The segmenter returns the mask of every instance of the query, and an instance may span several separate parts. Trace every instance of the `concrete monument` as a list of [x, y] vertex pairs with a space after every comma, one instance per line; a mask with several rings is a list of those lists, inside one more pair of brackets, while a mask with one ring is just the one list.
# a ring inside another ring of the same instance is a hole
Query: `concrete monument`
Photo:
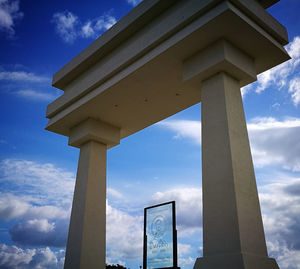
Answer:
[[69, 145], [80, 148], [80, 153], [64, 268], [105, 268], [106, 176], [106, 150], [119, 144], [121, 139], [197, 103], [202, 101], [203, 237], [203, 258], [197, 259], [194, 268], [278, 269], [276, 261], [268, 257], [254, 173], [241, 97], [240, 88], [256, 80], [256, 75], [290, 59], [283, 46], [288, 43], [287, 30], [264, 9], [274, 4], [279, 0], [145, 0], [61, 69], [53, 77], [53, 86], [65, 92], [47, 107], [48, 130], [69, 137]]

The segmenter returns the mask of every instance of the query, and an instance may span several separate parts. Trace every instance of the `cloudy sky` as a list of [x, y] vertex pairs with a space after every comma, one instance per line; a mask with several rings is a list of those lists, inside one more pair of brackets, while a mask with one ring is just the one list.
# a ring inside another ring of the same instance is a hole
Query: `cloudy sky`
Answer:
[[[60, 90], [51, 87], [51, 78], [53, 74], [135, 6], [139, 0], [94, 1], [48, 0], [44, 1], [22, 0], [0, 0], [0, 268], [62, 268], [79, 150], [67, 146], [67, 138], [45, 131], [46, 122], [45, 115], [46, 106], [61, 94]], [[195, 258], [202, 255], [201, 204], [201, 164], [200, 103], [123, 140], [121, 144], [108, 152], [107, 248], [107, 262], [123, 264], [133, 269], [142, 264], [142, 241], [143, 207], [176, 199], [179, 258], [179, 266], [185, 269], [192, 268]], [[276, 258], [281, 269], [300, 269], [300, 72], [300, 22], [299, 18], [300, 0], [285, 0], [270, 8], [269, 12], [287, 28], [291, 42], [286, 48], [292, 57], [290, 61], [258, 76], [258, 81], [242, 90], [246, 116], [261, 205], [269, 255]]]

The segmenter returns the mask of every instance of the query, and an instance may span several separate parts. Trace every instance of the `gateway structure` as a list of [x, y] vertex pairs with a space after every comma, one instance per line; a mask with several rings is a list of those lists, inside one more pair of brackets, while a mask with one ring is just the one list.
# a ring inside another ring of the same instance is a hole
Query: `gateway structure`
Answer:
[[279, 0], [145, 0], [66, 65], [53, 76], [53, 86], [62, 90], [64, 94], [47, 106], [48, 130], [69, 137], [69, 145], [80, 148], [80, 153], [64, 268], [105, 268], [106, 200], [106, 151], [119, 144], [121, 139], [197, 103], [202, 101], [202, 163], [203, 199], [203, 257], [196, 260], [194, 268], [278, 269], [276, 261], [268, 257], [254, 173], [241, 97], [240, 88], [256, 80], [256, 75], [290, 59], [283, 46], [288, 43], [287, 30], [265, 10]]

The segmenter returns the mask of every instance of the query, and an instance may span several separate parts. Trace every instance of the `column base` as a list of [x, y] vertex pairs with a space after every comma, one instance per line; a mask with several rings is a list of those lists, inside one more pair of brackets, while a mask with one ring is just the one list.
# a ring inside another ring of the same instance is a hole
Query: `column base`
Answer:
[[249, 269], [279, 269], [276, 260], [272, 258], [250, 254], [240, 253], [232, 254], [219, 255], [209, 256], [201, 258], [197, 258], [193, 269]]

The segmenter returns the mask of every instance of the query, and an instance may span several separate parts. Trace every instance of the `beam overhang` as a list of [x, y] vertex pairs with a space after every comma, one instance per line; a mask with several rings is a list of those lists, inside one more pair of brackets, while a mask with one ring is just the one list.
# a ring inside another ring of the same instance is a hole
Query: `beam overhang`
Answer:
[[[68, 136], [71, 128], [87, 118], [93, 118], [117, 127], [121, 129], [121, 139], [201, 101], [199, 87], [194, 87], [182, 80], [182, 70], [183, 62], [218, 40], [225, 39], [248, 56], [253, 59], [255, 71], [258, 74], [290, 59], [283, 46], [288, 42], [285, 28], [266, 12], [263, 7], [253, 0], [212, 0], [200, 1], [196, 0], [174, 1], [144, 1], [143, 5], [138, 6], [131, 21], [142, 19], [138, 16], [146, 16], [147, 8], [156, 7], [155, 14], [147, 24], [140, 23], [141, 28], [119, 43], [104, 55], [100, 57], [96, 46], [110, 44], [112, 38], [119, 39], [118, 34], [113, 38], [115, 29], [124, 29], [119, 25], [124, 22], [120, 21], [109, 31], [97, 40], [94, 45], [94, 49], [87, 49], [53, 77], [54, 85], [64, 90], [64, 94], [48, 106], [46, 116], [50, 119], [46, 129], [63, 135]], [[157, 5], [162, 2], [166, 3], [164, 7], [160, 7], [163, 11], [159, 14]], [[96, 60], [92, 63], [85, 59], [93, 56]], [[120, 41], [126, 35], [120, 30]]]

